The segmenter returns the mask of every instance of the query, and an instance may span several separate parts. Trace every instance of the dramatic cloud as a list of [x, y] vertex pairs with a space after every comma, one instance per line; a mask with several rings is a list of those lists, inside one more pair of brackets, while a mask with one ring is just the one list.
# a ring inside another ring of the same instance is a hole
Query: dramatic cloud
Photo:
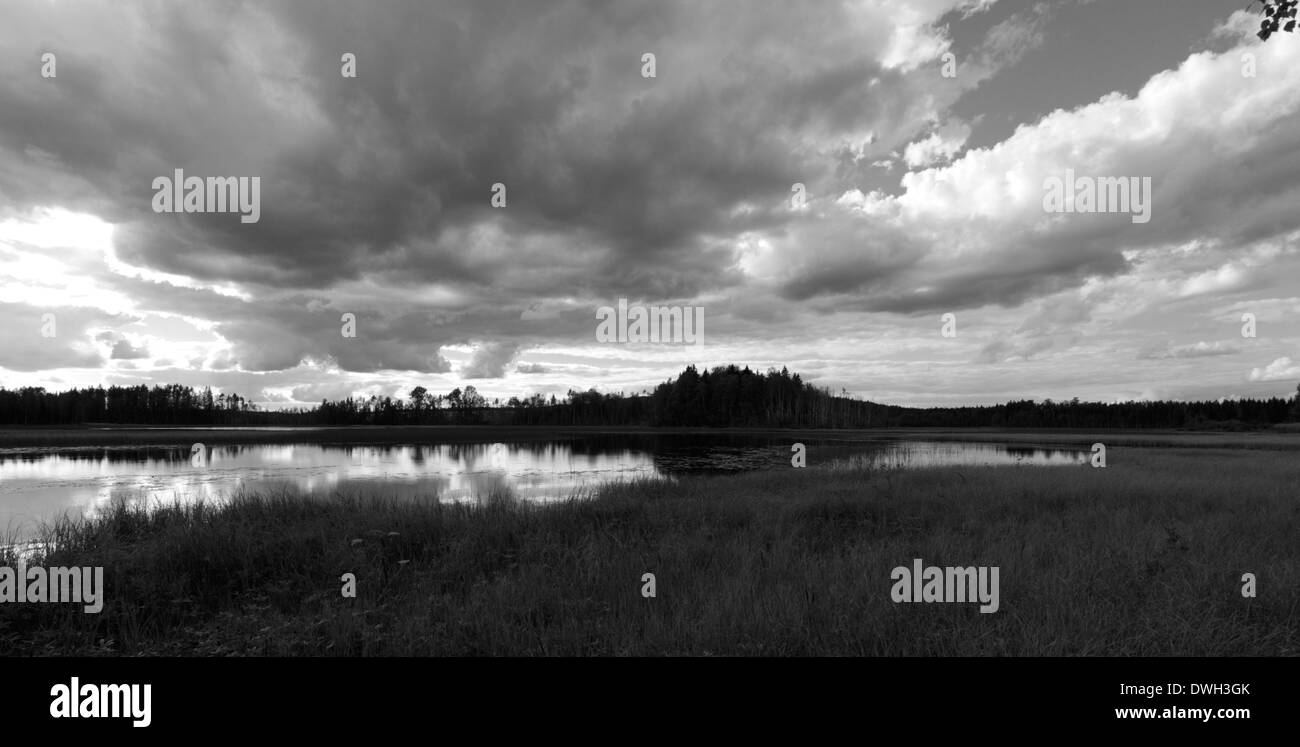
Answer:
[[[26, 0], [8, 4], [0, 45], [0, 243], [0, 385], [170, 381], [237, 389], [275, 407], [355, 394], [404, 395], [415, 383], [445, 391], [472, 378], [487, 397], [588, 388], [643, 390], [688, 364], [787, 365], [819, 383], [884, 401], [916, 404], [1078, 394], [1102, 398], [1281, 392], [1271, 373], [1245, 376], [1237, 352], [1262, 362], [1296, 349], [1300, 226], [1300, 44], [1253, 39], [1256, 16], [1206, 0], [1188, 0], [1175, 21], [1140, 11], [1118, 24], [1096, 3], [1049, 4], [1016, 0], [848, 0], [803, 7], [776, 0], [549, 2], [391, 0], [373, 9], [334, 0], [170, 6], [140, 2], [63, 4]], [[705, 306], [709, 328], [705, 353], [667, 346], [599, 346], [594, 338], [595, 309], [626, 297], [632, 303]], [[1044, 213], [1043, 182], [1070, 169], [1081, 175], [1150, 177], [1152, 220], [1136, 225], [1127, 215]], [[259, 177], [259, 220], [245, 224], [237, 213], [154, 213], [154, 179], [180, 170], [193, 177]], [[1258, 337], [1233, 339], [1245, 312], [1259, 316]], [[942, 313], [958, 315], [957, 337], [938, 337]], [[41, 77], [41, 54], [57, 55], [57, 78]], [[356, 55], [356, 78], [341, 75], [344, 54]], [[47, 313], [57, 318], [57, 337], [41, 334]], [[1120, 65], [1104, 51], [1130, 49]], [[642, 77], [650, 53], [656, 75]]]

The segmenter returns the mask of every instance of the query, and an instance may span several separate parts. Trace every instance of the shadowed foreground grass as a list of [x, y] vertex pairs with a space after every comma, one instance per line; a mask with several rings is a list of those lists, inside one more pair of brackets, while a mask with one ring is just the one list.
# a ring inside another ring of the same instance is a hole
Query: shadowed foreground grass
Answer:
[[[0, 604], [0, 654], [297, 655], [1210, 655], [1296, 655], [1300, 648], [1300, 460], [1280, 451], [1111, 449], [1108, 468], [947, 468], [883, 473], [794, 470], [608, 486], [590, 499], [537, 507], [496, 495], [478, 506], [281, 495], [239, 498], [226, 505], [166, 508], [148, 513], [118, 506], [94, 521], [57, 523], [46, 530], [56, 549], [30, 566], [103, 565], [107, 590], [102, 614], [83, 614], [78, 604]], [[976, 604], [893, 604], [890, 570], [920, 557], [927, 564], [1000, 566], [1000, 611], [981, 615]], [[1257, 574], [1258, 598], [1241, 597], [1242, 573]], [[356, 573], [357, 599], [341, 597], [341, 574]], [[657, 597], [641, 597], [642, 573], [656, 573]]]

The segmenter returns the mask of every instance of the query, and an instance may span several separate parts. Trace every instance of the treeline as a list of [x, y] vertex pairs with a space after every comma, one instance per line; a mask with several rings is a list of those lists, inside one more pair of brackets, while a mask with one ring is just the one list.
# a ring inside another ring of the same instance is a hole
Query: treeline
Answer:
[[765, 374], [732, 365], [701, 372], [689, 365], [675, 380], [662, 383], [647, 395], [569, 391], [563, 402], [547, 404], [537, 395], [525, 401], [510, 399], [510, 423], [535, 425], [629, 425], [678, 427], [852, 427], [871, 425], [873, 415], [886, 408], [869, 402], [831, 395], [828, 391], [807, 384], [784, 368], [780, 371], [770, 370]]
[[1186, 402], [1150, 401], [1115, 403], [1081, 402], [1076, 398], [1067, 402], [1022, 400], [994, 406], [946, 408], [911, 408], [876, 404], [808, 385], [784, 369], [760, 374], [733, 365], [702, 373], [690, 366], [675, 380], [659, 385], [644, 405], [647, 423], [662, 426], [863, 428], [880, 427], [1016, 427], [1039, 428], [1250, 428], [1300, 420], [1300, 385], [1293, 399], [1276, 398]]
[[14, 390], [0, 388], [0, 423], [10, 425], [34, 425], [95, 423], [175, 425], [248, 425], [275, 413], [259, 412], [254, 405], [237, 394], [213, 394], [210, 388], [198, 391], [186, 386], [173, 384], [165, 386], [94, 387], [49, 393], [43, 388], [28, 387]]
[[1115, 429], [1186, 428], [1238, 429], [1265, 426], [1292, 421], [1300, 421], [1300, 406], [1296, 399], [1271, 398], [1266, 400], [1251, 399], [1189, 402], [1153, 401], [1114, 403], [1081, 402], [1076, 399], [1066, 402], [1024, 400], [988, 407], [901, 409], [886, 419], [887, 424], [894, 427], [944, 426], [949, 427], [1103, 428]]
[[31, 387], [14, 390], [0, 389], [0, 425], [61, 425], [95, 423], [170, 425], [586, 425], [609, 426], [858, 428], [889, 427], [1172, 428], [1255, 428], [1300, 419], [1300, 386], [1296, 397], [1189, 402], [1158, 401], [1114, 403], [1019, 400], [996, 406], [945, 408], [905, 408], [859, 400], [808, 384], [785, 368], [761, 373], [731, 365], [701, 372], [692, 366], [647, 394], [631, 395], [570, 390], [563, 400], [536, 394], [527, 398], [489, 401], [471, 386], [436, 395], [417, 385], [406, 399], [390, 396], [325, 400], [311, 408], [262, 410], [237, 394], [217, 394], [180, 385], [82, 388], [57, 393]]
[[870, 427], [878, 424], [889, 408], [869, 402], [833, 395], [828, 391], [805, 383], [798, 374], [791, 374], [784, 368], [780, 371], [771, 370], [764, 374], [731, 365], [700, 373], [690, 366], [675, 380], [659, 385], [649, 399], [652, 424], [666, 426], [751, 427]]

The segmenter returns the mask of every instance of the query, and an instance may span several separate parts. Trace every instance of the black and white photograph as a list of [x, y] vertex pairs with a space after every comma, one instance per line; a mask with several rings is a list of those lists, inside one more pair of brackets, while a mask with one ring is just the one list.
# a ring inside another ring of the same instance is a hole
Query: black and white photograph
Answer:
[[[556, 662], [509, 678], [550, 677], [595, 658], [641, 673], [633, 659], [733, 659], [708, 670], [751, 682], [813, 659], [881, 686], [882, 676], [1016, 678], [1016, 687], [969, 696], [1050, 704], [1058, 728], [1188, 724], [1229, 734], [1286, 714], [1259, 699], [1286, 695], [1250, 673], [1300, 655], [1300, 38], [1292, 0], [0, 0], [0, 660], [31, 705], [8, 705], [52, 734], [75, 724], [133, 737], [178, 723], [178, 676], [213, 689], [349, 678], [384, 682], [502, 666], [484, 659]], [[1049, 675], [1101, 705], [1051, 695]], [[690, 682], [702, 663], [654, 668]]]

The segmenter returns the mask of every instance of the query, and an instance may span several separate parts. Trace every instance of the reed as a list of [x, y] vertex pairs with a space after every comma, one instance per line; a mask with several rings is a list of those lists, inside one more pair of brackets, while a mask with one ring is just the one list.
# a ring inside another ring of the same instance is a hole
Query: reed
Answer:
[[[1294, 655], [1300, 652], [1300, 461], [1276, 450], [1111, 449], [1106, 469], [1017, 467], [916, 469], [889, 473], [815, 468], [613, 484], [556, 504], [531, 504], [500, 492], [469, 505], [368, 496], [277, 494], [235, 496], [229, 503], [144, 509], [119, 503], [92, 520], [62, 519], [43, 528], [45, 566], [104, 566], [106, 589], [103, 613], [86, 615], [77, 604], [0, 605], [0, 653], [51, 655], [893, 655]], [[1002, 605], [991, 615], [964, 604], [893, 604], [890, 570], [917, 558], [939, 566], [999, 566]], [[1249, 571], [1258, 577], [1258, 597], [1243, 599], [1241, 576]], [[344, 573], [356, 574], [357, 598], [341, 596]], [[642, 574], [656, 574], [656, 597], [642, 597]]]

